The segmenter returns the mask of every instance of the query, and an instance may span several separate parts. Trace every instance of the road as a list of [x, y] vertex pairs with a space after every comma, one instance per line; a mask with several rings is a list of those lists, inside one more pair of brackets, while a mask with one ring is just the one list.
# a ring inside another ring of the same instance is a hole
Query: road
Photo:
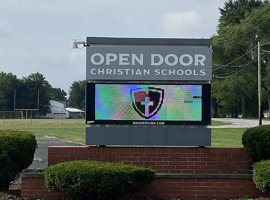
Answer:
[[[259, 120], [257, 119], [249, 119], [231, 118], [212, 118], [212, 120], [217, 121], [221, 121], [227, 123], [231, 123], [227, 125], [215, 126], [207, 126], [210, 128], [246, 128], [255, 127], [259, 125]], [[262, 122], [263, 125], [269, 124], [270, 126], [270, 121], [264, 120]]]

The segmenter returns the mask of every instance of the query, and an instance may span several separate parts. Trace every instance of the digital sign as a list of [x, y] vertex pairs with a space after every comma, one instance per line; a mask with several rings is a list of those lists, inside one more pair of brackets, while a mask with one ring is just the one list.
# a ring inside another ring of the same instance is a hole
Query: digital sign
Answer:
[[210, 124], [210, 98], [211, 88], [209, 84], [180, 84], [128, 83], [99, 83], [89, 82], [87, 85], [87, 110], [86, 119], [88, 124], [122, 124], [145, 125], [162, 125], [185, 124], [193, 124], [195, 125]]

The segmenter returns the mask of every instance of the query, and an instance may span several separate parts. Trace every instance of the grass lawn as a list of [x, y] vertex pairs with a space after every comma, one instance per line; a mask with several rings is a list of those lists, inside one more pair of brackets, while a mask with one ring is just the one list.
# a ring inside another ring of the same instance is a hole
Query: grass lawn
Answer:
[[85, 127], [86, 127], [84, 119], [62, 119], [64, 120], [58, 119], [32, 119], [34, 120], [28, 119], [7, 119], [5, 120], [1, 119], [0, 122], [0, 129], [13, 129], [26, 130], [31, 132], [35, 134], [36, 135], [43, 135], [54, 136], [58, 138], [63, 139], [67, 141], [72, 141], [81, 143], [85, 143]]
[[[85, 144], [85, 127], [86, 127], [84, 119], [66, 119], [60, 120], [62, 119], [32, 119], [34, 120], [28, 119], [0, 119], [0, 129], [12, 129], [27, 130], [32, 132], [36, 135], [43, 135], [54, 136], [58, 138], [63, 139], [67, 141], [72, 141], [81, 143]], [[243, 132], [247, 129], [239, 128], [212, 128], [212, 147], [242, 147], [241, 139]], [[211, 125], [219, 126], [217, 125], [222, 125], [225, 123], [214, 121], [213, 120]]]
[[243, 147], [242, 142], [242, 135], [246, 129], [247, 128], [212, 128], [212, 147]]

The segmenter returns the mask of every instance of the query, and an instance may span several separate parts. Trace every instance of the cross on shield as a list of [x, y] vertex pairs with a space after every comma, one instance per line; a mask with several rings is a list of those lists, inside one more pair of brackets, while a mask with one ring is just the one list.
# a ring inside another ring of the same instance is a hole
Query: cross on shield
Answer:
[[148, 119], [155, 115], [158, 112], [162, 105], [164, 96], [164, 89], [151, 87], [147, 87], [149, 88], [141, 88], [131, 89], [130, 92], [133, 107], [136, 112], [142, 117], [146, 119]]

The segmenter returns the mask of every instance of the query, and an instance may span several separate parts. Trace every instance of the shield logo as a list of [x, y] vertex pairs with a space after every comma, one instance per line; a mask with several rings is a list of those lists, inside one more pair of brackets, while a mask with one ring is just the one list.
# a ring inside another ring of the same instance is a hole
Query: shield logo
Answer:
[[147, 87], [149, 88], [139, 88], [131, 89], [130, 92], [133, 107], [136, 112], [142, 117], [146, 119], [148, 119], [155, 115], [158, 112], [162, 105], [164, 96], [164, 89], [151, 87]]

